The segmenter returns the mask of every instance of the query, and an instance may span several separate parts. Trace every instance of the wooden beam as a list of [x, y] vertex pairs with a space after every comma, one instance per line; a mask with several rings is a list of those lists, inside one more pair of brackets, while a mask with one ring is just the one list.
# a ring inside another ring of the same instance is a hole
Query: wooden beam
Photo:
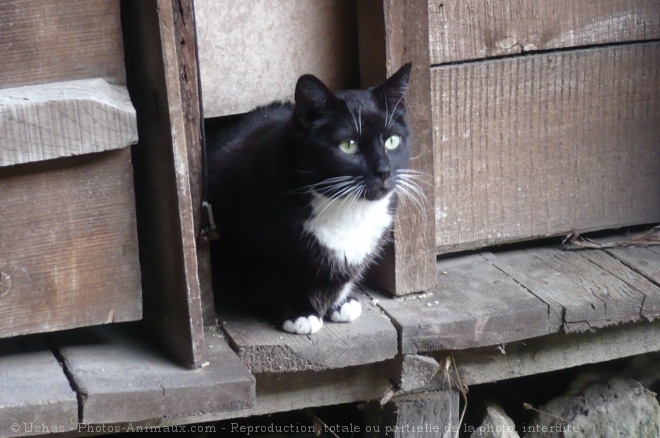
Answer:
[[128, 88], [138, 113], [139, 144], [134, 151], [136, 174], [136, 193], [144, 294], [144, 316], [148, 326], [172, 354], [188, 365], [199, 366], [206, 361], [200, 286], [197, 258], [194, 209], [201, 208], [195, 205], [191, 180], [189, 151], [198, 151], [194, 133], [195, 117], [187, 121], [186, 105], [195, 105], [182, 101], [190, 94], [181, 90], [191, 90], [191, 84], [181, 84], [182, 75], [194, 76], [188, 65], [182, 66], [181, 60], [188, 57], [178, 54], [187, 45], [181, 37], [183, 31], [178, 27], [175, 10], [191, 8], [188, 0], [147, 0], [138, 2], [127, 1], [122, 4], [124, 32], [131, 45], [126, 47], [127, 59]]
[[660, 9], [656, 0], [606, 0], [595, 2], [578, 2], [571, 0], [556, 0], [537, 2], [486, 2], [479, 0], [429, 0], [429, 16], [431, 64], [436, 64], [516, 54], [525, 52], [648, 40], [660, 38]]
[[[410, 127], [413, 134], [413, 147], [411, 167], [429, 176], [433, 174], [432, 120], [431, 115], [428, 34], [428, 9], [426, 0], [359, 0], [358, 5], [358, 26], [363, 39], [360, 44], [361, 57], [375, 62], [361, 64], [362, 86], [370, 86], [382, 81], [408, 61], [414, 64], [405, 101]], [[430, 289], [435, 285], [435, 238], [433, 201], [435, 197], [433, 185], [429, 183], [420, 185], [427, 202], [421, 207], [412, 202], [401, 199], [394, 228], [394, 244], [388, 248], [385, 256], [372, 278], [378, 287], [398, 296]], [[370, 44], [380, 44], [373, 48]]]
[[660, 42], [650, 42], [630, 45], [558, 52], [474, 63], [436, 67], [432, 69], [434, 146], [435, 150], [436, 242], [439, 252], [449, 252], [579, 231], [613, 228], [634, 224], [660, 222], [660, 196], [648, 196], [660, 187], [660, 155], [658, 147], [660, 126]]
[[419, 394], [399, 396], [395, 397], [382, 407], [378, 402], [369, 403], [365, 409], [366, 421], [364, 437], [386, 437], [409, 438], [429, 436], [434, 437], [444, 437], [454, 436], [459, 430], [459, 410], [460, 404], [458, 392], [450, 390], [443, 390]]
[[379, 399], [392, 388], [391, 380], [396, 376], [398, 367], [396, 359], [360, 366], [321, 371], [306, 371], [297, 373], [257, 374], [256, 404], [254, 408], [231, 412], [169, 417], [144, 423], [150, 425], [170, 425], [200, 423], [235, 418], [276, 413], [302, 409]]
[[0, 142], [3, 146], [0, 150], [0, 167], [10, 165], [105, 151], [127, 147], [137, 142], [137, 127], [136, 116], [126, 87], [107, 84], [105, 80], [97, 78], [5, 89], [0, 90]]
[[[448, 356], [452, 356], [457, 364], [462, 383], [469, 386], [543, 373], [643, 354], [660, 350], [660, 321], [650, 322], [646, 321], [633, 324], [628, 324], [605, 328], [590, 332], [568, 334], [560, 333], [534, 340], [513, 343], [506, 345], [504, 350], [494, 347], [489, 347], [461, 352], [436, 352], [431, 355], [443, 366]], [[446, 387], [446, 378], [444, 373], [439, 373], [431, 384], [420, 390], [432, 390]]]

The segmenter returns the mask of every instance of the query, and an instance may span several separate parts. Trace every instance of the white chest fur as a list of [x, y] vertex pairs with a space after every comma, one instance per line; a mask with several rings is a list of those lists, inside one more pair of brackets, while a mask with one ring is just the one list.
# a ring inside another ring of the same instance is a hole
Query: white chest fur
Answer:
[[391, 226], [393, 218], [389, 211], [391, 194], [379, 200], [373, 201], [361, 199], [332, 199], [319, 194], [315, 194], [312, 202], [313, 216], [305, 225], [305, 229], [313, 235], [340, 260], [355, 265], [362, 263], [376, 248], [384, 232]]

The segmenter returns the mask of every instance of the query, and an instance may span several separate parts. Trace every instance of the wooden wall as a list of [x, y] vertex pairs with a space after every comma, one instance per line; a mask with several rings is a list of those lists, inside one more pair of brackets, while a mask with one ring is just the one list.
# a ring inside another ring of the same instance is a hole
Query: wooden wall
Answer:
[[125, 76], [119, 0], [2, 0], [0, 4], [0, 46], [2, 50], [2, 67], [0, 71], [0, 88], [101, 77], [114, 84], [125, 84]]
[[550, 1], [546, 2], [430, 0], [429, 11], [435, 190], [436, 244], [440, 253], [551, 235], [660, 221], [660, 120], [660, 43], [648, 40], [660, 38], [660, 11], [657, 2], [644, 0], [614, 0], [595, 2]]

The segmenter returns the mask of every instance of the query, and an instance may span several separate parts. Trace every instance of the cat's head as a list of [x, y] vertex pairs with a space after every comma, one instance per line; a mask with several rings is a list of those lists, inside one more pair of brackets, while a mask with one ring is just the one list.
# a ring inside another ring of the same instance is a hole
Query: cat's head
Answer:
[[412, 64], [406, 64], [382, 84], [365, 90], [350, 90], [333, 93], [317, 78], [307, 74], [299, 78], [295, 92], [296, 166], [304, 186], [327, 197], [338, 197], [374, 200], [381, 199], [393, 191], [399, 182], [402, 172], [409, 165], [411, 149], [411, 135], [408, 127], [404, 102]]

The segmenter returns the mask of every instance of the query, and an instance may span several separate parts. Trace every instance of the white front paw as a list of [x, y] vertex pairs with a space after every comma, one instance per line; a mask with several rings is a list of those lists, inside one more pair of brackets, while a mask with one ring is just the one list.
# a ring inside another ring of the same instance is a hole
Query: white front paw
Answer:
[[323, 320], [314, 315], [306, 316], [301, 316], [294, 320], [285, 320], [282, 327], [284, 331], [295, 334], [300, 334], [302, 335], [315, 333], [321, 329], [323, 325]]
[[331, 321], [336, 322], [349, 322], [353, 321], [358, 318], [361, 314], [362, 310], [361, 305], [359, 301], [355, 299], [350, 299], [345, 302], [337, 309], [333, 311], [330, 316]]

